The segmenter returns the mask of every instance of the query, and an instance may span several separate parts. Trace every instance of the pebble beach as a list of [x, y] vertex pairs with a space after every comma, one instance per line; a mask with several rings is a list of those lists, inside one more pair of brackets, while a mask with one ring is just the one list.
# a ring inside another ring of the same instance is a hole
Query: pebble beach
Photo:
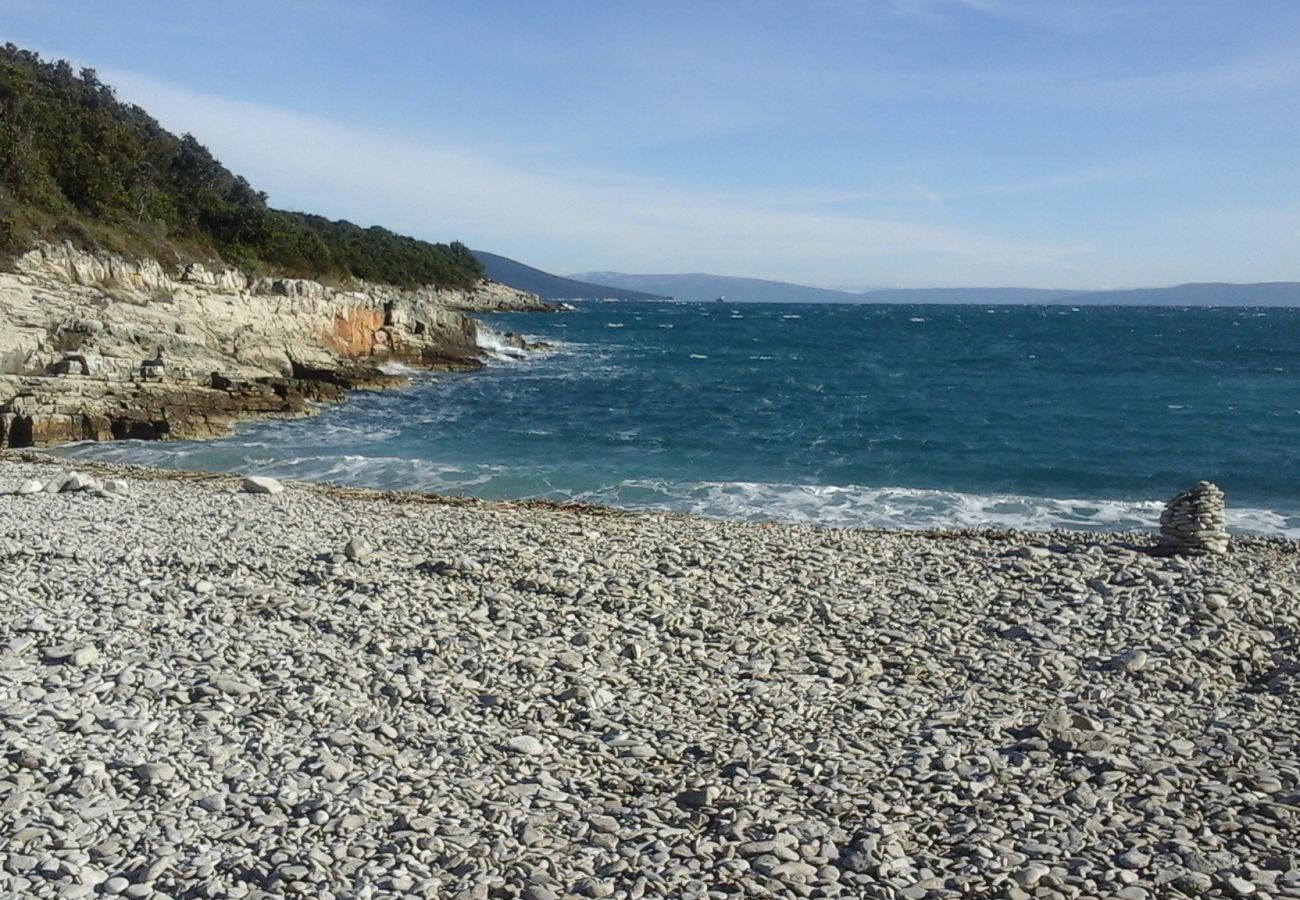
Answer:
[[458, 500], [290, 483], [277, 493], [247, 493], [238, 478], [80, 463], [87, 490], [17, 493], [69, 473], [67, 460], [0, 455], [0, 897], [424, 897], [553, 899], [571, 897], [1115, 898], [1300, 897], [1300, 541], [1232, 537], [1223, 555], [1158, 554], [1153, 533], [888, 532], [726, 522], [666, 514]]

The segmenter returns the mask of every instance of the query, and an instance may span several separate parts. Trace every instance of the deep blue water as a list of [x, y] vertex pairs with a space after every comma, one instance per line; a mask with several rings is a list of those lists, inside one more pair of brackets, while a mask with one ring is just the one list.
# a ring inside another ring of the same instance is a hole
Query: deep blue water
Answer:
[[62, 451], [69, 455], [501, 498], [541, 497], [669, 508], [725, 517], [787, 519], [843, 525], [1126, 528], [1152, 526], [1162, 501], [1203, 477], [1217, 482], [1228, 494], [1230, 524], [1259, 532], [1300, 534], [1300, 310], [590, 303], [570, 314], [492, 316], [494, 326], [555, 342], [556, 350], [468, 375], [418, 376], [413, 388], [382, 394], [362, 394], [310, 421], [253, 423], [228, 440], [205, 443], [79, 445]]

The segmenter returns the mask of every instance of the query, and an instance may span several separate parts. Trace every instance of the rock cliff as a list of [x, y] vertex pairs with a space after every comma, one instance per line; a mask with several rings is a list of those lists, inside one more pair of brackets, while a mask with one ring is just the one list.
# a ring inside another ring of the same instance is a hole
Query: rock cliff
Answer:
[[0, 447], [42, 446], [82, 439], [210, 437], [224, 433], [235, 420], [252, 415], [307, 415], [316, 403], [342, 399], [345, 389], [387, 387], [403, 381], [379, 369], [387, 361], [450, 371], [481, 366], [484, 327], [463, 311], [551, 310], [535, 296], [486, 281], [472, 291], [427, 289], [411, 292], [371, 284], [339, 289], [308, 280], [255, 277], [234, 269], [211, 270], [195, 263], [170, 271], [154, 260], [136, 261], [80, 251], [69, 244], [39, 244], [0, 274]]

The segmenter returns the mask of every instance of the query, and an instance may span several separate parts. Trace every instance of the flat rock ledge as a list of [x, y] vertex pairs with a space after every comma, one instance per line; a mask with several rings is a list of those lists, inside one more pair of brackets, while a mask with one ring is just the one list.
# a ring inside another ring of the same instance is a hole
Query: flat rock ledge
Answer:
[[1157, 556], [1155, 535], [891, 533], [716, 522], [662, 514], [617, 514], [295, 485], [270, 499], [241, 493], [240, 478], [86, 465], [83, 475], [122, 490], [16, 493], [26, 482], [52, 483], [65, 463], [0, 459], [0, 897], [641, 898], [645, 897], [1058, 898], [1300, 897], [1300, 542], [1234, 537], [1231, 555]]

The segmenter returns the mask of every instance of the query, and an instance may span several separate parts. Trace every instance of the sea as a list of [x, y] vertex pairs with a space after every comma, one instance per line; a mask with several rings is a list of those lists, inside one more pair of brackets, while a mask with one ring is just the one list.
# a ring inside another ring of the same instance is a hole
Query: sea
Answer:
[[1300, 538], [1300, 309], [582, 302], [566, 313], [487, 316], [493, 329], [521, 333], [551, 349], [518, 355], [488, 332], [481, 340], [493, 358], [485, 371], [461, 374], [413, 373], [410, 388], [359, 394], [309, 420], [248, 422], [229, 438], [207, 442], [81, 443], [57, 450], [66, 457], [251, 474], [494, 499], [540, 498], [636, 509], [664, 509], [726, 519], [857, 527], [1125, 530], [1154, 528], [1164, 500], [1204, 478], [1226, 491], [1230, 530]]

